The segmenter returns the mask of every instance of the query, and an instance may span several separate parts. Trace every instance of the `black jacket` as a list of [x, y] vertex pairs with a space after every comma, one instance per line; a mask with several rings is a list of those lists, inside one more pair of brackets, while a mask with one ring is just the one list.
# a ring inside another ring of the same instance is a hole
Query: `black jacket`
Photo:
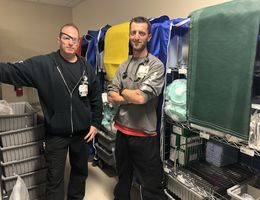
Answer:
[[[102, 105], [101, 90], [96, 76], [90, 65], [82, 58], [78, 57], [80, 61], [81, 65], [80, 69], [74, 69], [77, 70], [82, 70], [77, 72], [83, 75], [78, 77], [78, 81], [73, 90], [70, 92], [66, 85], [66, 78], [64, 81], [64, 77], [72, 78], [70, 74], [63, 74], [59, 66], [60, 62], [56, 59], [60, 56], [58, 52], [54, 52], [49, 54], [33, 57], [21, 62], [15, 63], [0, 63], [0, 82], [21, 86], [35, 87], [37, 89], [41, 105], [45, 118], [45, 126], [48, 134], [60, 136], [69, 136], [74, 133], [87, 131], [91, 125], [92, 125], [98, 128], [102, 118]], [[88, 79], [88, 95], [85, 97], [80, 97], [78, 88], [82, 81], [84, 75], [86, 75]]]

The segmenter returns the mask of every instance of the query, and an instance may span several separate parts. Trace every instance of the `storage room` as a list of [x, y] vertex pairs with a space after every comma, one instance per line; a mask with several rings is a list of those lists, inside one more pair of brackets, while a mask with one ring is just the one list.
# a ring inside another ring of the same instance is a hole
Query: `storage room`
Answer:
[[0, 0], [0, 187], [0, 199], [7, 200], [182, 200], [260, 200], [260, 0], [198, 0], [194, 1], [182, 0], [143, 1], [95, 0]]

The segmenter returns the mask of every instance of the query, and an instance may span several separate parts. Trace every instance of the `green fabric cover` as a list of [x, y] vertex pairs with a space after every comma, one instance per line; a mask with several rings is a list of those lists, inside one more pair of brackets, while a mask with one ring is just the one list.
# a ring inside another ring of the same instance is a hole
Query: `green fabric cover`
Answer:
[[259, 32], [260, 16], [260, 0], [235, 0], [229, 2], [197, 10], [191, 13], [189, 61], [188, 66], [188, 94], [187, 98], [188, 114], [188, 120], [192, 123], [215, 130], [234, 135], [247, 139], [248, 137], [250, 116], [251, 98], [251, 91], [255, 57], [256, 53], [257, 37]]

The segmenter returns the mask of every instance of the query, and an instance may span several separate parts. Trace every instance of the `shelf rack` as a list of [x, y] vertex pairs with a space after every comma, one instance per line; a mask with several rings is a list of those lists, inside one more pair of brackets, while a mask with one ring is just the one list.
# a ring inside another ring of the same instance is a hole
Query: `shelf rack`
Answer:
[[248, 146], [248, 142], [242, 139], [235, 136], [229, 135], [231, 134], [226, 134], [222, 132], [214, 130], [207, 128], [194, 124], [191, 123], [190, 126], [194, 132], [196, 132], [200, 134], [200, 138], [201, 137], [205, 139], [211, 139], [227, 144], [237, 148], [241, 150], [239, 151], [253, 157], [254, 156], [260, 156], [260, 152], [255, 149], [253, 149]]
[[[179, 126], [193, 131], [194, 132], [199, 134], [201, 138], [207, 139], [207, 140], [211, 139], [230, 145], [241, 150], [239, 151], [250, 156], [260, 156], [260, 151], [253, 149], [248, 146], [248, 141], [245, 140], [229, 134], [224, 133], [219, 131], [204, 127], [200, 126], [196, 124], [185, 122], [184, 123], [176, 122], [171, 119], [166, 115], [165, 114], [164, 118], [166, 122], [173, 125], [174, 124]], [[257, 105], [259, 109], [260, 111], [260, 105]], [[256, 106], [253, 107], [256, 108]]]

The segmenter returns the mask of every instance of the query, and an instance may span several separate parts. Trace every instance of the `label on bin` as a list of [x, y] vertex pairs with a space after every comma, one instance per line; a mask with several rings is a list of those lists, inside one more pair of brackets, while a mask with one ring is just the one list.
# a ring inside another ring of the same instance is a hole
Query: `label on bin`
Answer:
[[254, 150], [250, 149], [247, 147], [241, 146], [240, 148], [240, 152], [253, 157], [254, 155]]
[[205, 139], [209, 140], [210, 136], [210, 135], [204, 132], [200, 131], [200, 137]]

